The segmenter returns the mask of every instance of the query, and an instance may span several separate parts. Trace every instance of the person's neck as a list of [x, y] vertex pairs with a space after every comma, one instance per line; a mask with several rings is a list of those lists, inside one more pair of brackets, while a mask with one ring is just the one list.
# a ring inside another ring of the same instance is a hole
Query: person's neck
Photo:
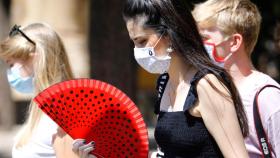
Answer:
[[172, 58], [169, 70], [168, 72], [169, 76], [169, 80], [171, 84], [174, 89], [178, 89], [177, 88], [180, 84], [184, 82], [185, 83], [190, 83], [190, 81], [196, 72], [197, 70], [193, 67], [190, 65], [186, 64], [183, 58], [177, 55], [173, 55]]
[[242, 83], [243, 80], [251, 74], [252, 74], [255, 69], [250, 59], [249, 55], [245, 54], [247, 53], [243, 51], [244, 52], [236, 52], [225, 64], [225, 68], [229, 73], [232, 77], [234, 82], [237, 86]]

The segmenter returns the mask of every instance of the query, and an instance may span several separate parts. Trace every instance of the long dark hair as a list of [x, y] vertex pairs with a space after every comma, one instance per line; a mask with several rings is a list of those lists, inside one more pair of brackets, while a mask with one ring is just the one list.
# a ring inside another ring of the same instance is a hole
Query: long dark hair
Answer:
[[[212, 63], [205, 49], [201, 38], [197, 28], [196, 23], [188, 7], [186, 0], [127, 0], [124, 7], [123, 14], [124, 20], [134, 19], [140, 16], [147, 18], [144, 27], [151, 28], [155, 30], [159, 35], [163, 33], [170, 38], [174, 50], [182, 55], [187, 63], [191, 65], [197, 69], [205, 76], [209, 71], [216, 76], [220, 82], [222, 82], [227, 88], [230, 92], [231, 98], [234, 104], [236, 111], [239, 123], [244, 137], [248, 135], [248, 129], [247, 118], [243, 106], [242, 102], [235, 86], [230, 76], [224, 69], [219, 67]], [[213, 88], [218, 91], [218, 90], [208, 79], [208, 81]]]

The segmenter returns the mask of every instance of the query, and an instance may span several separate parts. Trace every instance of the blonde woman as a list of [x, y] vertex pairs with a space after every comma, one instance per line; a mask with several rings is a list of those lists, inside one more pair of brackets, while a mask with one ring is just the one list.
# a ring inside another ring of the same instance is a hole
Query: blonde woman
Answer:
[[[35, 23], [27, 26], [21, 29], [19, 26], [15, 25], [10, 32], [9, 37], [2, 41], [0, 47], [0, 58], [4, 60], [9, 66], [7, 73], [8, 80], [11, 86], [16, 90], [22, 93], [33, 93], [35, 95], [51, 85], [59, 82], [73, 78], [73, 75], [68, 60], [63, 43], [57, 33], [52, 28], [45, 24]], [[48, 116], [43, 113], [33, 101], [31, 101], [26, 122], [16, 137], [12, 154], [14, 158], [43, 158], [66, 157], [85, 157], [85, 155], [93, 149], [92, 145], [77, 144], [81, 151], [79, 154], [78, 150], [72, 150], [72, 144], [73, 140], [61, 130], [58, 127]]]

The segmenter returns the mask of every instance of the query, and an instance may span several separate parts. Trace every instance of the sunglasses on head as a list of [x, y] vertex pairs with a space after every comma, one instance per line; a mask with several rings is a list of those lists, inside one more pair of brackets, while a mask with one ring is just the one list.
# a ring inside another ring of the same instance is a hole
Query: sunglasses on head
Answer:
[[12, 37], [18, 34], [20, 34], [27, 40], [34, 45], [36, 45], [34, 41], [32, 41], [22, 30], [21, 32], [20, 27], [22, 26], [18, 25], [15, 24], [12, 28], [10, 32], [9, 31], [9, 36]]

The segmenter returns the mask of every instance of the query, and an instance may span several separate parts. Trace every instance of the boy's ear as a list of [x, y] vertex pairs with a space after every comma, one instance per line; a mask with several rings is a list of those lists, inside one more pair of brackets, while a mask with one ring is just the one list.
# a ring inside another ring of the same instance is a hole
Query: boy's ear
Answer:
[[243, 36], [240, 34], [236, 33], [234, 34], [233, 34], [231, 38], [232, 38], [230, 44], [231, 48], [231, 52], [235, 52], [239, 50], [241, 47], [243, 43]]

